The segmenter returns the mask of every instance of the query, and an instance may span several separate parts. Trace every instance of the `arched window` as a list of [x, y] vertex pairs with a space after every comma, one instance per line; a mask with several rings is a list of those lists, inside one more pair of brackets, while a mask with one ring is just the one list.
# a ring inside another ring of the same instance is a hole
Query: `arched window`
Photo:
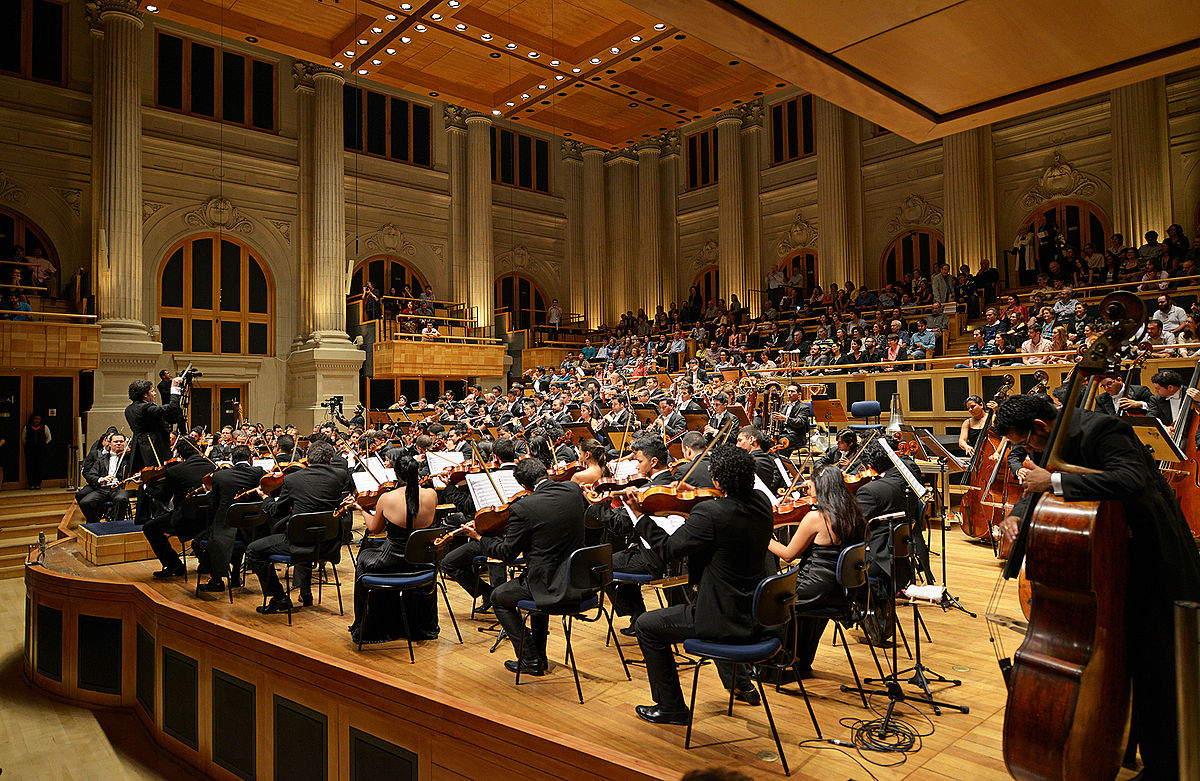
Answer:
[[698, 273], [692, 284], [697, 287], [706, 307], [720, 296], [719, 289], [719, 270], [718, 266], [714, 265], [705, 268]]
[[352, 277], [350, 295], [355, 296], [362, 292], [364, 278], [372, 284], [380, 295], [390, 295], [401, 296], [405, 286], [410, 286], [413, 297], [419, 297], [427, 285], [424, 276], [412, 266], [400, 258], [388, 255], [378, 255], [362, 261], [355, 267]]
[[497, 279], [495, 286], [496, 311], [506, 311], [510, 313], [510, 327], [515, 330], [527, 329], [534, 325], [546, 325], [546, 311], [549, 300], [542, 289], [532, 279], [521, 274], [505, 274]]
[[817, 253], [809, 248], [795, 252], [784, 261], [784, 271], [787, 275], [789, 280], [800, 273], [800, 287], [805, 290], [811, 290], [817, 283]]
[[888, 245], [882, 256], [882, 279], [884, 283], [892, 283], [900, 281], [906, 273], [928, 277], [932, 275], [932, 269], [941, 267], [945, 260], [945, 249], [943, 236], [938, 232], [926, 229], [915, 229], [900, 234]]
[[[1066, 245], [1074, 247], [1077, 251], [1081, 250], [1084, 244], [1090, 243], [1099, 250], [1103, 250], [1110, 234], [1110, 222], [1108, 216], [1093, 204], [1084, 201], [1063, 199], [1045, 203], [1027, 215], [1022, 222], [1022, 231], [1031, 230], [1035, 236], [1040, 236], [1047, 224], [1052, 224], [1063, 237]], [[1141, 237], [1126, 237], [1127, 243], [1137, 246], [1141, 241]]]
[[159, 271], [159, 310], [160, 340], [165, 352], [269, 355], [273, 353], [273, 286], [264, 264], [254, 251], [227, 235], [207, 234], [187, 238], [170, 250]]
[[[60, 268], [57, 252], [45, 233], [23, 215], [17, 212], [4, 208], [0, 208], [0, 258], [13, 258], [13, 248], [19, 246], [23, 248], [26, 258], [34, 257], [39, 253], [50, 260], [56, 270]], [[30, 267], [22, 267], [22, 284], [29, 284], [31, 280]], [[9, 284], [11, 279], [1, 279], [2, 283]]]

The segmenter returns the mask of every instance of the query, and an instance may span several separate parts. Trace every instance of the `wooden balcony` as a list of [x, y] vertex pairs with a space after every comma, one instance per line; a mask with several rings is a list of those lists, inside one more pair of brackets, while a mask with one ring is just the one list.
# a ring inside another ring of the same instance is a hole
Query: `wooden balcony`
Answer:
[[373, 378], [392, 378], [433, 377], [437, 378], [494, 377], [505, 374], [506, 345], [493, 339], [475, 339], [460, 336], [453, 338], [453, 342], [435, 341], [424, 341], [414, 338], [396, 338], [373, 343]]
[[100, 326], [95, 324], [45, 320], [17, 321], [2, 320], [0, 324], [0, 365], [8, 369], [53, 370], [69, 370], [75, 372], [98, 368], [100, 348]]

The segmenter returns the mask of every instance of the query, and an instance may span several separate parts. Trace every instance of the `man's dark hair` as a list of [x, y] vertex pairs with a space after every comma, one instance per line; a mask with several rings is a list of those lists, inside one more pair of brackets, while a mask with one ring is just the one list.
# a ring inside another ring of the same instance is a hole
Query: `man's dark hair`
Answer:
[[137, 380], [130, 383], [128, 390], [128, 396], [131, 401], [141, 401], [145, 395], [154, 385], [148, 380]]
[[1069, 385], [1065, 383], [1056, 387], [1052, 391], [1053, 398], [1057, 400], [1061, 404], [1065, 404], [1066, 402], [1069, 391]]
[[433, 438], [425, 434], [422, 434], [415, 439], [414, 444], [418, 449], [427, 450], [433, 445]]
[[738, 432], [739, 436], [744, 435], [752, 437], [760, 449], [767, 450], [772, 446], [771, 440], [757, 427], [753, 425], [747, 425], [741, 427]]
[[309, 447], [306, 457], [309, 464], [327, 464], [331, 462], [336, 453], [335, 449], [331, 444], [324, 442], [315, 442]]
[[537, 458], [525, 458], [514, 467], [514, 476], [518, 483], [526, 490], [533, 490], [540, 481], [546, 478], [547, 472], [545, 464]]
[[893, 465], [887, 453], [877, 440], [873, 439], [863, 446], [862, 452], [860, 458], [860, 462], [866, 466], [872, 468], [877, 472], [882, 473], [891, 468]]
[[838, 439], [853, 448], [857, 447], [858, 443], [858, 435], [854, 430], [846, 429], [838, 433]]
[[709, 461], [710, 474], [719, 484], [721, 489], [730, 497], [742, 499], [748, 498], [754, 489], [755, 463], [753, 456], [734, 445], [720, 445], [712, 449]]
[[658, 465], [663, 468], [669, 466], [670, 458], [668, 450], [662, 439], [655, 437], [642, 437], [634, 440], [631, 446], [631, 450], [636, 451], [641, 451], [647, 459], [657, 459]]
[[682, 447], [695, 451], [702, 451], [706, 445], [706, 439], [702, 433], [695, 431], [688, 431], [681, 439], [681, 443]]
[[492, 446], [492, 455], [502, 463], [508, 463], [515, 460], [516, 452], [515, 446], [511, 439], [499, 439], [494, 442]]
[[195, 439], [189, 436], [181, 436], [176, 440], [174, 449], [176, 454], [181, 458], [186, 459], [194, 455], [202, 453], [200, 448]]
[[1042, 394], [1014, 395], [1007, 398], [1001, 403], [996, 411], [993, 423], [993, 431], [1004, 437], [1009, 433], [1027, 434], [1032, 430], [1035, 419], [1053, 423], [1057, 416], [1057, 410], [1049, 396]]
[[1184, 383], [1182, 377], [1177, 371], [1169, 369], [1165, 369], [1157, 372], [1151, 377], [1151, 382], [1165, 388], [1171, 386], [1182, 387]]
[[323, 431], [317, 431], [312, 433], [309, 437], [310, 444], [315, 444], [319, 442], [332, 443], [331, 438]]
[[169, 370], [165, 369], [161, 370], [158, 375], [159, 379], [165, 379], [168, 374], [169, 374]]
[[291, 453], [295, 447], [295, 440], [291, 435], [285, 434], [281, 434], [276, 439], [276, 446], [281, 453]]
[[237, 463], [243, 461], [251, 461], [251, 452], [248, 446], [242, 445], [238, 445], [232, 449], [230, 458], [232, 462]]

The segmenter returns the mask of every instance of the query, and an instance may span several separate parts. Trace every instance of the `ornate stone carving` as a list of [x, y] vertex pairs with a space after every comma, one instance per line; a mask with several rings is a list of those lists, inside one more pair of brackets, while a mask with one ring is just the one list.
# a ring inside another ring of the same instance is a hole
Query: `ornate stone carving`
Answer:
[[765, 110], [763, 100], [760, 98], [738, 106], [737, 110], [742, 119], [744, 129], [751, 129], [763, 126]]
[[58, 195], [76, 216], [80, 215], [82, 191], [78, 189], [51, 187], [51, 191]]
[[606, 152], [605, 157], [605, 163], [626, 162], [637, 163], [637, 158], [636, 151], [632, 148], [626, 148]]
[[27, 198], [27, 191], [10, 180], [4, 171], [0, 171], [0, 201], [5, 201], [16, 204], [21, 204], [25, 202]]
[[681, 136], [678, 130], [672, 130], [664, 133], [658, 137], [661, 144], [663, 156], [674, 155], [678, 155], [680, 151]]
[[84, 4], [85, 13], [85, 17], [90, 29], [95, 32], [102, 32], [102, 27], [100, 19], [100, 4], [95, 0], [89, 0]]
[[742, 116], [737, 107], [720, 112], [716, 117], [716, 121], [718, 125], [731, 120], [742, 121]]
[[412, 258], [416, 255], [417, 249], [411, 240], [394, 224], [388, 223], [376, 231], [363, 235], [360, 239], [368, 249], [390, 255]]
[[101, 14], [109, 12], [115, 12], [124, 13], [136, 17], [140, 20], [141, 16], [139, 9], [140, 4], [139, 0], [99, 0], [99, 10]]
[[895, 234], [903, 230], [920, 225], [935, 226], [941, 225], [944, 219], [944, 212], [917, 194], [909, 194], [895, 211], [886, 226], [888, 233]]
[[582, 152], [585, 146], [578, 141], [573, 139], [563, 139], [561, 148], [562, 158], [569, 161], [582, 161]]
[[533, 257], [524, 246], [517, 246], [497, 256], [495, 261], [498, 271], [531, 271], [535, 273], [549, 271], [557, 274], [560, 265], [558, 259], [540, 260]]
[[313, 89], [313, 73], [316, 66], [311, 62], [300, 60], [294, 60], [292, 66], [293, 86], [298, 89]]
[[269, 222], [280, 234], [289, 245], [291, 242], [290, 234], [291, 228], [291, 224], [289, 221], [279, 220], [269, 220]]
[[1056, 150], [1050, 165], [1043, 170], [1037, 181], [1019, 200], [1024, 209], [1031, 209], [1051, 199], [1067, 197], [1090, 198], [1094, 196], [1098, 186], [1095, 180], [1065, 161], [1060, 152]]
[[443, 114], [444, 124], [449, 128], [466, 129], [465, 119], [470, 112], [463, 107], [451, 104], [445, 104], [443, 107]]
[[693, 266], [697, 271], [714, 264], [718, 263], [719, 253], [719, 246], [717, 240], [709, 239], [704, 242], [700, 249], [690, 260]]
[[142, 208], [142, 214], [143, 222], [147, 221], [158, 211], [166, 205], [166, 203], [150, 201], [143, 201]]
[[818, 235], [818, 229], [812, 222], [802, 219], [798, 213], [795, 219], [786, 232], [777, 243], [777, 252], [780, 257], [785, 257], [801, 249], [815, 247]]
[[190, 226], [207, 228], [249, 234], [253, 231], [253, 223], [229, 201], [221, 197], [213, 197], [200, 206], [184, 215], [184, 221]]

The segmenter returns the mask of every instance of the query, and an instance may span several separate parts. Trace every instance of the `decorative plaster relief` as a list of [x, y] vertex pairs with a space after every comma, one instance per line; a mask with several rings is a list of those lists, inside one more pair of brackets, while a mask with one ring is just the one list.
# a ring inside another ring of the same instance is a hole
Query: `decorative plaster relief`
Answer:
[[279, 232], [284, 239], [286, 243], [290, 244], [291, 240], [290, 236], [291, 224], [290, 222], [281, 220], [269, 220], [270, 224]]
[[16, 204], [21, 204], [25, 202], [27, 198], [27, 191], [9, 179], [7, 175], [4, 171], [0, 171], [0, 201], [5, 201]]
[[782, 237], [777, 241], [777, 252], [780, 257], [784, 257], [803, 248], [812, 247], [816, 245], [818, 233], [818, 229], [813, 223], [803, 219], [797, 214], [795, 219]]
[[202, 227], [246, 234], [253, 233], [253, 225], [250, 220], [227, 199], [220, 197], [213, 197], [200, 206], [184, 215], [184, 221], [189, 225], [195, 227]]
[[704, 242], [697, 254], [690, 259], [691, 263], [696, 270], [700, 270], [706, 267], [717, 263], [719, 258], [719, 247], [716, 240], [710, 239]]
[[944, 212], [917, 194], [910, 194], [904, 200], [900, 206], [896, 208], [886, 227], [888, 234], [895, 234], [915, 226], [921, 225], [936, 226], [941, 225], [944, 219]]
[[391, 255], [412, 258], [416, 255], [417, 249], [411, 240], [395, 224], [387, 223], [376, 231], [362, 235], [361, 240], [368, 249]]
[[150, 201], [143, 201], [142, 208], [142, 214], [143, 222], [147, 221], [158, 211], [166, 205], [166, 203]]
[[50, 189], [63, 200], [70, 209], [77, 217], [80, 215], [82, 190], [76, 189], [51, 187]]
[[1092, 198], [1098, 186], [1096, 181], [1064, 160], [1060, 152], [1056, 150], [1053, 155], [1052, 163], [1043, 170], [1036, 183], [1021, 196], [1020, 203], [1026, 209], [1031, 209], [1051, 199], [1065, 197]]
[[517, 246], [497, 256], [495, 260], [498, 271], [510, 270], [515, 271], [529, 271], [545, 275], [557, 275], [561, 263], [555, 258], [545, 260], [534, 258], [524, 246]]

